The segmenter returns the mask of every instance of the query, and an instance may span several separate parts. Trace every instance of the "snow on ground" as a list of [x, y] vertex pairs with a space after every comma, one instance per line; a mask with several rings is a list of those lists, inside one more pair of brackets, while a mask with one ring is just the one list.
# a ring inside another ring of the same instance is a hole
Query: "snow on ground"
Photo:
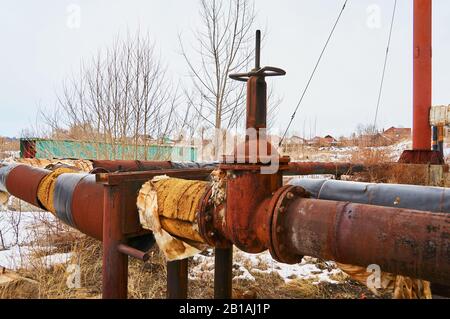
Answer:
[[[313, 280], [313, 284], [317, 284], [323, 282], [338, 284], [339, 282], [332, 279], [333, 276], [342, 274], [342, 271], [336, 268], [335, 264], [331, 262], [327, 262], [325, 267], [318, 268], [317, 258], [305, 257], [300, 264], [289, 265], [277, 262], [272, 259], [268, 251], [260, 254], [248, 254], [235, 249], [233, 261], [233, 280], [242, 280], [255, 281], [254, 275], [259, 274], [269, 274], [273, 273], [277, 274], [287, 283], [293, 280]], [[194, 257], [195, 266], [190, 268], [189, 279], [200, 280], [209, 279], [213, 277], [214, 273], [214, 257], [202, 255], [198, 255]]]
[[[46, 228], [42, 221], [51, 222], [56, 220], [50, 212], [18, 212], [6, 210], [0, 212], [0, 267], [4, 267], [11, 270], [15, 270], [21, 268], [28, 268], [32, 266], [30, 262], [32, 260], [31, 255], [36, 252], [41, 251], [51, 251], [52, 247], [37, 246], [34, 242], [38, 236], [46, 231]], [[66, 263], [70, 258], [71, 254], [53, 254], [41, 257], [36, 260], [34, 258], [33, 262], [48, 267], [57, 264]]]
[[412, 141], [410, 140], [405, 140], [403, 141], [398, 143], [387, 147], [390, 151], [391, 157], [394, 159], [398, 160], [402, 154], [405, 150], [412, 149]]
[[32, 259], [29, 257], [39, 248], [27, 246], [20, 246], [16, 245], [7, 250], [0, 251], [0, 266], [10, 270], [27, 269], [33, 268], [33, 266], [37, 266], [42, 267], [49, 268], [52, 266], [59, 264], [65, 264], [69, 262], [72, 256], [72, 253], [61, 253], [45, 256], [35, 259], [31, 262]]
[[[33, 266], [30, 262], [32, 254], [38, 251], [51, 251], [53, 247], [44, 247], [43, 244], [36, 245], [35, 240], [38, 235], [44, 233], [46, 228], [42, 221], [52, 222], [56, 220], [50, 212], [16, 212], [7, 210], [0, 212], [0, 266], [12, 270], [16, 270], [20, 268], [28, 268]], [[311, 279], [316, 283], [323, 282], [338, 283], [329, 277], [342, 272], [331, 263], [327, 263], [328, 268], [324, 267], [319, 268], [316, 259], [305, 257], [300, 264], [292, 265], [286, 265], [273, 260], [268, 252], [256, 255], [248, 254], [235, 249], [233, 268], [235, 276], [233, 280], [240, 280], [255, 281], [254, 275], [276, 273], [286, 282], [296, 279]], [[214, 256], [197, 255], [193, 258], [196, 265], [190, 269], [190, 279], [209, 279], [213, 277], [214, 271]], [[46, 267], [54, 265], [67, 263], [71, 257], [70, 253], [52, 254], [33, 260], [33, 264]]]
[[[350, 147], [340, 147], [332, 146], [330, 147], [321, 147], [317, 149], [309, 155], [308, 159], [304, 161], [343, 162], [349, 161], [352, 159], [352, 155], [358, 152], [361, 148], [356, 146]], [[377, 150], [384, 151], [389, 155], [392, 161], [397, 161], [400, 157], [404, 150], [411, 149], [412, 147], [412, 140], [405, 140], [400, 142], [393, 145], [388, 146], [374, 147], [367, 147], [367, 149]], [[449, 154], [450, 156], [450, 149]]]

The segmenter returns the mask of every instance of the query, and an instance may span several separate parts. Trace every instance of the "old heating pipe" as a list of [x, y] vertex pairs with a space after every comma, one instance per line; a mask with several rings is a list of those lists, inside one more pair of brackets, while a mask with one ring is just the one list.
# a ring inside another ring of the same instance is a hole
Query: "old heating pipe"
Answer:
[[272, 237], [272, 244], [276, 243], [275, 256], [279, 261], [294, 262], [301, 260], [301, 256], [311, 256], [334, 261], [366, 267], [372, 264], [380, 265], [382, 271], [409, 276], [443, 284], [450, 284], [450, 261], [449, 257], [450, 245], [449, 231], [450, 215], [442, 213], [434, 213], [341, 202], [320, 200], [295, 197], [284, 203], [283, 211], [274, 215]]

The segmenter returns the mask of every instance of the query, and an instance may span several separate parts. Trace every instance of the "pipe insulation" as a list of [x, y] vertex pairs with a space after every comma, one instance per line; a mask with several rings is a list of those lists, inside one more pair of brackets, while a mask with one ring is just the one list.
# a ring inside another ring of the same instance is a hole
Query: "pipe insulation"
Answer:
[[33, 167], [26, 165], [18, 165], [14, 164], [0, 167], [0, 190], [36, 206], [51, 212], [59, 219], [68, 225], [77, 229], [85, 234], [102, 241], [103, 221], [103, 186], [95, 182], [95, 175], [83, 173], [72, 173], [71, 169], [63, 168], [59, 168], [54, 171]]
[[197, 221], [197, 216], [200, 202], [208, 188], [208, 183], [204, 181], [186, 180], [174, 178], [170, 178], [166, 176], [156, 176], [141, 187], [137, 200], [140, 222], [144, 229], [151, 230], [160, 249], [169, 261], [180, 260], [196, 255], [206, 247], [205, 242], [199, 232], [199, 227]]
[[419, 210], [424, 211], [450, 213], [450, 192], [449, 188], [407, 185], [387, 184], [378, 184], [319, 179], [298, 179], [290, 180], [289, 185], [300, 186], [310, 193], [313, 198], [326, 200], [340, 201], [380, 206]]

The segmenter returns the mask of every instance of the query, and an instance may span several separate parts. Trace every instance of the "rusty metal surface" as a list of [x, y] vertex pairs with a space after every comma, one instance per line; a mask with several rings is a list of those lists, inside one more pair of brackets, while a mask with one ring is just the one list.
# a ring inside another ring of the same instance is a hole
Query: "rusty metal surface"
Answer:
[[199, 203], [198, 206], [197, 223], [199, 228], [199, 232], [202, 237], [208, 245], [212, 247], [221, 248], [228, 248], [232, 246], [232, 245], [218, 230], [223, 228], [224, 222], [224, 208], [223, 204], [217, 207], [216, 208], [211, 198], [212, 193], [212, 189], [210, 186], [206, 191]]
[[253, 128], [257, 129], [266, 127], [267, 113], [267, 107], [266, 103], [267, 95], [267, 85], [263, 77], [251, 76], [247, 83], [247, 107], [246, 128]]
[[179, 260], [170, 262], [167, 262], [167, 299], [187, 299], [188, 293], [188, 259]]
[[363, 172], [367, 170], [367, 165], [361, 164], [346, 163], [324, 162], [290, 162], [288, 165], [289, 168], [283, 172], [283, 175], [324, 175], [328, 174], [333, 175], [350, 175], [356, 173]]
[[233, 276], [232, 272], [233, 256], [233, 247], [227, 248], [215, 248], [214, 278], [214, 299], [232, 299], [232, 282]]
[[187, 179], [193, 179], [204, 180], [208, 178], [211, 172], [211, 169], [170, 169], [166, 170], [158, 170], [139, 172], [133, 172], [111, 173], [105, 174], [107, 173], [96, 174], [96, 181], [100, 183], [112, 185], [116, 185], [125, 182], [138, 182], [147, 181], [156, 176], [162, 175], [166, 175], [172, 177], [182, 178]]
[[40, 203], [37, 197], [38, 186], [43, 178], [48, 175], [51, 171], [39, 168], [35, 168], [27, 165], [17, 165], [8, 173], [7, 178], [5, 184], [6, 188], [10, 194], [35, 206], [45, 209]]
[[191, 162], [187, 161], [183, 162], [173, 161], [149, 161], [127, 160], [92, 160], [93, 166], [93, 170], [90, 172], [94, 174], [99, 173], [106, 173], [129, 172], [147, 171], [154, 170], [181, 169], [201, 169], [208, 168], [212, 170], [218, 166], [219, 162]]
[[295, 256], [305, 255], [366, 267], [372, 264], [380, 265], [382, 271], [399, 274], [450, 285], [450, 214], [434, 213], [341, 202], [301, 198], [297, 197], [292, 200], [272, 228], [283, 227], [283, 231], [276, 234], [278, 242], [283, 244], [287, 252]]
[[265, 175], [253, 172], [229, 172], [227, 183], [227, 196], [224, 228], [219, 230], [224, 236], [240, 249], [249, 253], [259, 253], [267, 249], [270, 235], [270, 226], [271, 213], [266, 209], [272, 195], [282, 184], [282, 178], [281, 174]]
[[432, 0], [414, 0], [414, 31], [413, 52], [414, 56], [413, 63], [414, 68], [413, 85], [413, 114], [413, 150], [431, 150], [431, 127], [429, 121], [429, 116], [432, 103]]
[[269, 206], [266, 208], [271, 212], [270, 231], [270, 239], [268, 247], [272, 256], [275, 260], [282, 261], [289, 264], [293, 264], [301, 262], [303, 255], [293, 254], [285, 248], [287, 247], [279, 235], [285, 232], [285, 229], [283, 225], [283, 220], [286, 208], [294, 198], [300, 197], [305, 198], [309, 196], [303, 188], [290, 185], [286, 185], [276, 191], [270, 202]]
[[255, 136], [250, 136], [249, 131], [247, 131], [246, 141], [242, 144], [237, 146], [232, 156], [228, 155], [223, 157], [223, 162], [228, 163], [240, 163], [251, 164], [270, 163], [273, 157], [279, 158], [278, 152], [268, 140], [266, 136], [267, 118], [267, 84], [264, 77], [273, 76], [283, 76], [287, 73], [281, 69], [267, 66], [262, 68], [260, 66], [260, 57], [261, 33], [258, 29], [256, 32], [255, 57], [255, 68], [248, 73], [236, 74], [230, 74], [229, 77], [235, 80], [247, 82], [246, 111], [246, 130], [252, 129], [256, 130]]
[[125, 213], [122, 208], [120, 189], [118, 186], [104, 186], [103, 207], [103, 251], [102, 274], [102, 298], [107, 299], [127, 299], [128, 269], [128, 256], [122, 253], [118, 250], [118, 246], [124, 241], [124, 236], [122, 232], [122, 224]]
[[[246, 141], [236, 147], [233, 154], [229, 156], [224, 156], [219, 168], [227, 174], [226, 181], [226, 201], [222, 206], [216, 207], [213, 219], [213, 223], [217, 231], [240, 249], [249, 253], [259, 253], [267, 249], [270, 241], [270, 227], [272, 212], [267, 208], [274, 192], [282, 186], [282, 172], [290, 161], [290, 157], [280, 157], [276, 149], [267, 138], [265, 130], [267, 126], [267, 85], [264, 77], [271, 76], [281, 76], [287, 73], [283, 70], [272, 67], [260, 67], [260, 41], [261, 33], [258, 29], [256, 33], [255, 59], [256, 67], [247, 74], [230, 74], [231, 79], [247, 82], [246, 126], [247, 130]], [[274, 162], [275, 159], [279, 162], [279, 168], [276, 173], [268, 174], [261, 174], [266, 165]], [[256, 130], [255, 134], [250, 134], [252, 130]]]
[[[272, 158], [271, 157], [259, 156], [257, 159], [258, 163], [250, 163], [250, 160], [254, 161], [255, 158], [252, 156], [243, 156], [243, 157], [232, 155], [223, 155], [223, 161], [218, 168], [222, 170], [243, 171], [261, 172], [263, 168], [268, 168], [270, 165], [262, 165], [259, 161], [269, 162]], [[291, 157], [285, 156], [278, 159], [279, 166], [278, 167], [278, 171], [283, 172], [288, 169], [288, 164]]]
[[427, 164], [434, 165], [444, 165], [445, 161], [442, 155], [439, 151], [425, 150], [405, 150], [402, 154], [399, 160], [399, 163], [406, 164], [420, 164], [429, 165]]
[[450, 213], [450, 189], [442, 187], [435, 187], [408, 185], [386, 184], [363, 183], [321, 179], [317, 180], [313, 179], [300, 179], [291, 180], [288, 184], [302, 187], [310, 193], [312, 197], [324, 200], [331, 200], [390, 207], [410, 209], [426, 211]]
[[102, 240], [103, 234], [103, 219], [104, 203], [103, 199], [104, 193], [104, 186], [95, 182], [95, 176], [90, 175], [90, 177], [82, 178], [75, 187], [71, 196], [70, 208], [70, 212], [76, 228], [82, 232], [90, 236], [99, 240]]
[[94, 169], [103, 169], [109, 172], [122, 172], [139, 171], [143, 171], [159, 169], [171, 169], [172, 167], [170, 161], [149, 161], [127, 160], [91, 160]]
[[144, 252], [137, 249], [124, 244], [119, 244], [117, 247], [118, 251], [128, 256], [135, 258], [144, 262], [148, 261], [150, 257], [151, 256], [147, 253], [149, 252]]

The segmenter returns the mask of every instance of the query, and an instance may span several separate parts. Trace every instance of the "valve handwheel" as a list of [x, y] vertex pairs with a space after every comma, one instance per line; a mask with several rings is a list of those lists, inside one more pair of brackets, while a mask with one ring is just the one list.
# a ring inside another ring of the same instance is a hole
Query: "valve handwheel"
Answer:
[[286, 75], [286, 71], [282, 69], [275, 67], [270, 66], [266, 66], [262, 68], [260, 66], [260, 52], [261, 34], [260, 30], [256, 30], [256, 37], [255, 60], [255, 68], [251, 71], [247, 73], [230, 74], [229, 76], [231, 79], [244, 82], [248, 81], [250, 77], [265, 77], [282, 76]]
[[234, 80], [245, 82], [247, 82], [249, 78], [253, 76], [264, 77], [278, 76], [282, 76], [286, 75], [286, 71], [283, 70], [279, 68], [268, 66], [266, 66], [256, 71], [252, 71], [248, 73], [230, 74], [229, 77]]

